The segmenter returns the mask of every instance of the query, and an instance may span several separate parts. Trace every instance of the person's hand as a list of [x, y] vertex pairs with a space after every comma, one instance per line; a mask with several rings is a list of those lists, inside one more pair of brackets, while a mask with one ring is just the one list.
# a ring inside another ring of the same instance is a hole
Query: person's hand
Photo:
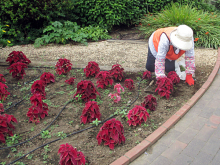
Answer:
[[187, 83], [191, 86], [192, 85], [194, 85], [194, 79], [192, 78], [192, 74], [188, 74], [187, 73], [185, 82]]

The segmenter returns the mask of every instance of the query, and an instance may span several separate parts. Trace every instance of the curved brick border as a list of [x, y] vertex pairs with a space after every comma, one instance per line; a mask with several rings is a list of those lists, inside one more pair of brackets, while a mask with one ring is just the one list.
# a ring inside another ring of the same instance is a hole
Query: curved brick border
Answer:
[[122, 156], [116, 160], [112, 163], [109, 165], [126, 165], [130, 163], [144, 152], [148, 147], [152, 145], [160, 138], [175, 124], [185, 115], [198, 100], [204, 93], [209, 87], [213, 81], [215, 77], [218, 72], [220, 65], [220, 48], [218, 48], [218, 57], [214, 68], [212, 72], [209, 76], [207, 80], [203, 85], [192, 97], [186, 104], [182, 107], [172, 116], [161, 126], [157, 129], [140, 143], [136, 146], [127, 152]]

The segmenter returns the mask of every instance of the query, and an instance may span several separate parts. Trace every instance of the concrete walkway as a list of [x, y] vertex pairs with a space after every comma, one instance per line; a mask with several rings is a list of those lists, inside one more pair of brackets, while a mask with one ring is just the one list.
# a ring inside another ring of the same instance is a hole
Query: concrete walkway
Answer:
[[218, 70], [217, 74], [212, 84], [204, 94], [191, 109], [187, 112], [185, 116], [154, 144], [152, 146], [148, 147], [146, 151], [136, 159], [129, 165], [188, 165], [186, 164], [195, 165], [220, 165], [220, 70]]

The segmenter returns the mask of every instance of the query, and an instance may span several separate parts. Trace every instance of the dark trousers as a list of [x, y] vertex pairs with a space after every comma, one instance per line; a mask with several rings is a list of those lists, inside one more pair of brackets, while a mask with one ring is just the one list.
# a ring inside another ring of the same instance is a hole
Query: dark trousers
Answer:
[[[151, 72], [155, 72], [155, 58], [152, 54], [148, 46], [148, 56], [146, 65], [146, 69]], [[171, 61], [167, 59], [165, 59], [165, 72], [169, 73], [171, 71], [175, 71], [175, 61], [173, 60]]]

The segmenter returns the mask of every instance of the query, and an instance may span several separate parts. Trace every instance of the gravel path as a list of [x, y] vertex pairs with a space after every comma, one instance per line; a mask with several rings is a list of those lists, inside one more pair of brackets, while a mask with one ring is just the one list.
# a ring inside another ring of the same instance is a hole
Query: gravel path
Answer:
[[[141, 41], [133, 41], [129, 40], [125, 41], [120, 40], [116, 41], [110, 41], [92, 42], [87, 45], [89, 46], [79, 45], [69, 45], [71, 44], [63, 45], [58, 45], [52, 44], [42, 47], [35, 49], [33, 45], [29, 45], [8, 47], [1, 49], [0, 54], [0, 60], [5, 61], [9, 53], [13, 51], [21, 51], [32, 61], [56, 62], [60, 58], [64, 57], [68, 59], [73, 63], [73, 67], [77, 64], [81, 64], [86, 66], [89, 61], [95, 61], [101, 66], [111, 66], [117, 63], [121, 64], [122, 67], [135, 68], [145, 68], [145, 65], [147, 58], [148, 45], [147, 42]], [[217, 58], [217, 49], [203, 49], [205, 48], [200, 49], [196, 48], [195, 51], [196, 66], [208, 66], [206, 65], [214, 66]]]

